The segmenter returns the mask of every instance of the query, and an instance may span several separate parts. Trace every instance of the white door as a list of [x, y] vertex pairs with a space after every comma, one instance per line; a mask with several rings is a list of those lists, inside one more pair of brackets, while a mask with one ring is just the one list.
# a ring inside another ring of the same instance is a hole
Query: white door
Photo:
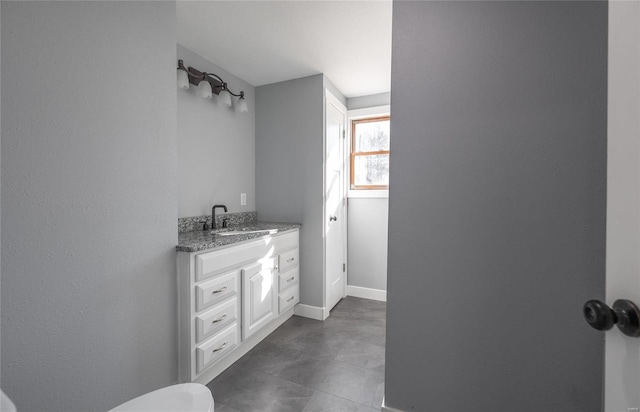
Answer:
[[[606, 303], [611, 306], [616, 299], [628, 299], [640, 306], [640, 1], [609, 1], [608, 142], [607, 212], [607, 262]], [[640, 411], [640, 338], [627, 337], [615, 327], [605, 334], [605, 412]]]
[[325, 197], [324, 226], [325, 248], [325, 319], [328, 315], [330, 310], [346, 295], [345, 260], [345, 235], [346, 231], [345, 221], [346, 215], [345, 210], [344, 169], [344, 157], [343, 153], [345, 133], [346, 109], [331, 93], [325, 91], [326, 112], [325, 137]]

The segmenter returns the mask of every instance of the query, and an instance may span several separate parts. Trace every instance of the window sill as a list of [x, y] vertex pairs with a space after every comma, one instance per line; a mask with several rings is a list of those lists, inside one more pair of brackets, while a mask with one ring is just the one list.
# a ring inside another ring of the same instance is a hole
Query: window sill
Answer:
[[347, 197], [350, 198], [389, 198], [389, 190], [348, 190]]

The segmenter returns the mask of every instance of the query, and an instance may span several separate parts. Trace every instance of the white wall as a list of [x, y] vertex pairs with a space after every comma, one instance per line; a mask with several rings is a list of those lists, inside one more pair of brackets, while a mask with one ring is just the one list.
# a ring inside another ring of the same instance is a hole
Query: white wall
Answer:
[[2, 300], [2, 388], [15, 402], [19, 411], [79, 411], [106, 410], [128, 399], [177, 381], [175, 250], [177, 240], [176, 101], [176, 26], [175, 3], [163, 2], [2, 2], [2, 66], [1, 70], [2, 146]]
[[[607, 265], [606, 302], [610, 305], [618, 299], [628, 299], [640, 304], [640, 122], [639, 118], [640, 108], [640, 2], [609, 1], [608, 107], [607, 216]], [[616, 327], [606, 333], [605, 372], [605, 411], [609, 412], [635, 410], [640, 406], [640, 339], [633, 339], [622, 334]]]
[[[348, 294], [356, 296], [379, 299], [384, 299], [387, 286], [388, 223], [388, 191], [355, 191], [349, 191], [348, 208], [348, 269], [347, 274]], [[349, 120], [366, 116], [389, 115], [390, 93], [385, 93], [348, 99], [351, 108], [348, 113]], [[348, 125], [349, 134], [352, 128]], [[393, 135], [391, 139], [393, 146]]]
[[350, 110], [368, 108], [378, 106], [390, 105], [390, 92], [385, 92], [387, 93], [382, 93], [371, 95], [362, 96], [350, 98], [347, 99], [347, 109]]
[[[196, 86], [192, 85], [188, 90], [177, 89], [178, 101], [178, 158], [179, 188], [178, 207], [179, 217], [200, 216], [210, 214], [213, 204], [226, 204], [230, 212], [255, 211], [255, 94], [254, 87], [185, 47], [178, 45], [177, 50], [178, 58], [184, 60], [185, 66], [220, 75], [234, 93], [244, 91], [249, 110], [247, 113], [236, 113], [233, 107], [221, 107], [216, 104], [216, 96], [210, 100], [196, 96]], [[247, 193], [247, 202], [246, 206], [240, 206], [240, 193]], [[233, 97], [234, 105], [237, 98]]]
[[372, 289], [380, 291], [386, 291], [387, 287], [388, 216], [388, 198], [348, 198], [348, 286], [362, 288]]

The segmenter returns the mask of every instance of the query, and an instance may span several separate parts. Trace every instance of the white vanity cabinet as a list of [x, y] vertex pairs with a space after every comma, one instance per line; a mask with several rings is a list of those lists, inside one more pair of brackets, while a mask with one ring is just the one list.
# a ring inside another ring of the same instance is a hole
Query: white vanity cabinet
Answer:
[[180, 382], [207, 383], [247, 352], [292, 315], [295, 304], [299, 302], [299, 284], [298, 259], [299, 235], [296, 229], [289, 231], [199, 252], [178, 252], [177, 266], [178, 282], [179, 364]]

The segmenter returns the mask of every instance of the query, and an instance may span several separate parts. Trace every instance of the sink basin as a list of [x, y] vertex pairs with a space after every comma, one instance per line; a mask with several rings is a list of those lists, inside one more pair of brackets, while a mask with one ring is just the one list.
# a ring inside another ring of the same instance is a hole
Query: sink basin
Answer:
[[211, 234], [222, 236], [230, 236], [250, 234], [259, 233], [270, 234], [278, 232], [274, 229], [263, 229], [263, 230], [251, 228], [245, 228], [241, 229], [233, 230], [223, 229], [211, 232]]

